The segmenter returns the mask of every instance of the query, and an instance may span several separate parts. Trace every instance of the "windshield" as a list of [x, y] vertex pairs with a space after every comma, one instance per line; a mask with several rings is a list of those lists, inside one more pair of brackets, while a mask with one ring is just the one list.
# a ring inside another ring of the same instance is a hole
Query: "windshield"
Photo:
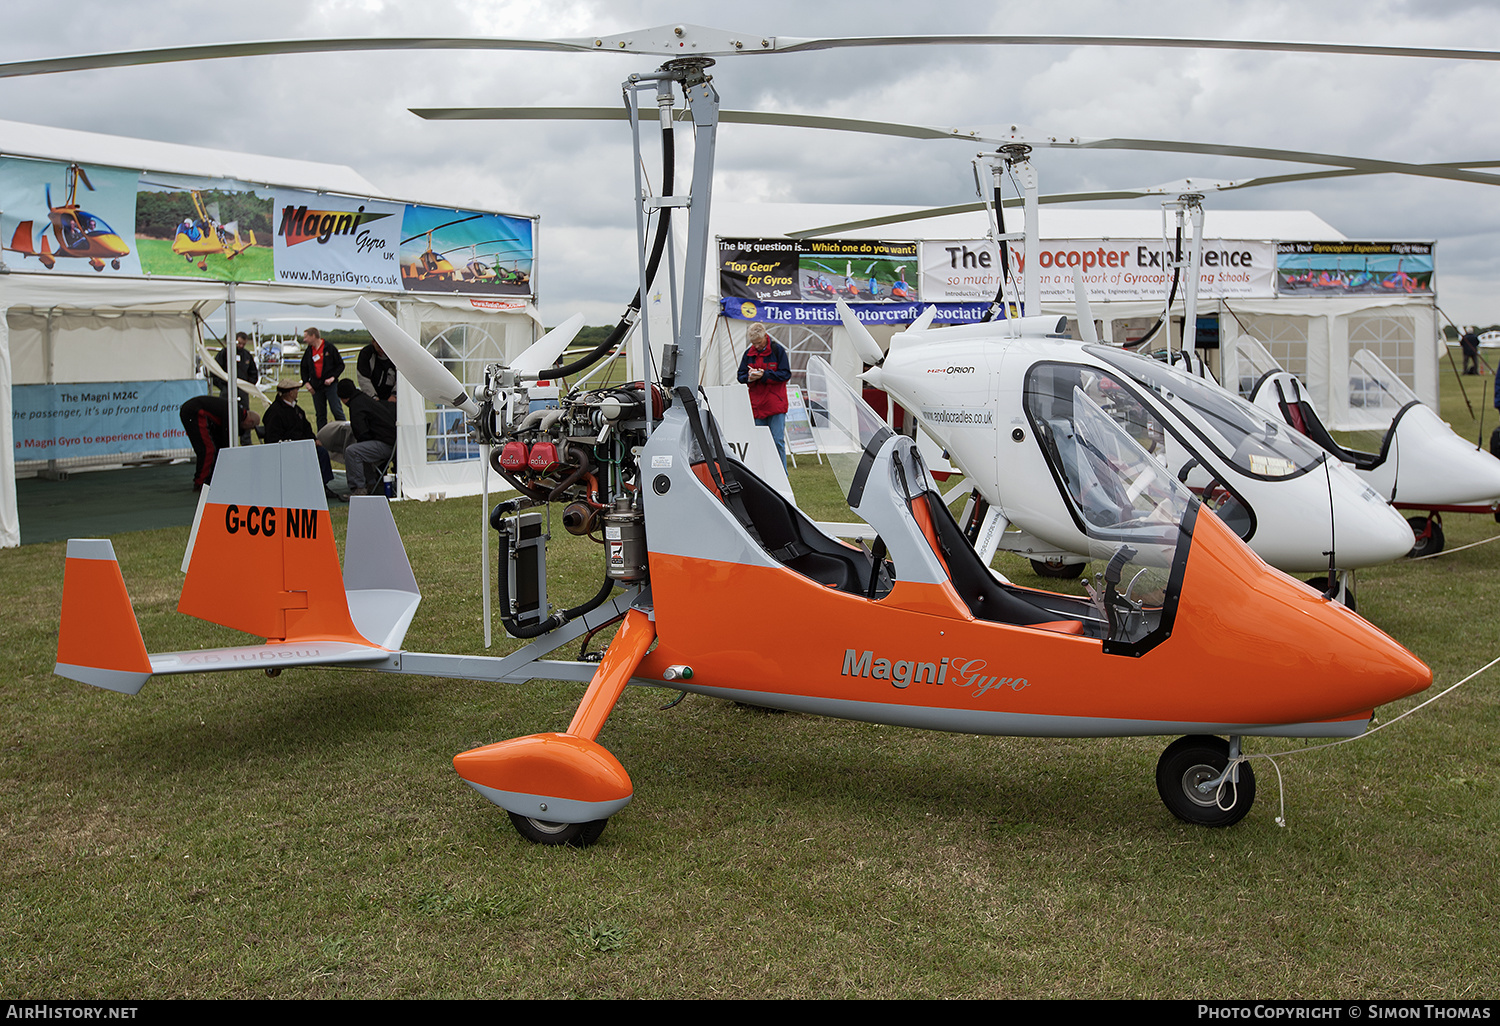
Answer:
[[891, 433], [882, 420], [844, 380], [821, 357], [813, 356], [808, 360], [806, 397], [813, 433], [821, 451], [828, 459], [851, 508], [859, 506], [864, 487], [864, 481], [876, 453]]
[[1237, 387], [1238, 395], [1247, 401], [1251, 400], [1255, 387], [1267, 374], [1282, 370], [1279, 364], [1259, 340], [1249, 335], [1239, 335], [1234, 342], [1237, 365]]
[[1266, 413], [1216, 385], [1185, 374], [1172, 367], [1127, 352], [1092, 345], [1085, 350], [1112, 365], [1155, 394], [1160, 401], [1171, 409], [1216, 453], [1241, 472], [1259, 478], [1282, 478], [1300, 475], [1327, 458], [1327, 454], [1285, 424], [1271, 419]]
[[1391, 418], [1403, 407], [1419, 400], [1416, 394], [1382, 361], [1369, 349], [1361, 349], [1350, 360], [1349, 403], [1351, 407], [1387, 413]]

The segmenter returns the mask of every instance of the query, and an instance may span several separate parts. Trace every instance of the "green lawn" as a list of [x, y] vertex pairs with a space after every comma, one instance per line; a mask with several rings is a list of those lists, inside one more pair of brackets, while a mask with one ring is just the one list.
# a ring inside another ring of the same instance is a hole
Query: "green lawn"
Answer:
[[191, 260], [172, 252], [172, 241], [138, 238], [135, 241], [143, 272], [149, 275], [200, 278], [228, 281], [268, 281], [273, 279], [273, 252], [269, 245], [252, 246], [228, 261], [221, 253], [206, 257], [207, 269], [200, 269], [198, 263], [205, 258], [197, 255]]
[[[587, 851], [532, 847], [451, 772], [451, 755], [482, 743], [566, 726], [582, 687], [550, 682], [505, 686], [328, 670], [159, 678], [131, 699], [51, 675], [64, 546], [58, 542], [0, 552], [8, 602], [0, 626], [0, 686], [9, 712], [0, 765], [0, 993], [7, 997], [1206, 997], [1493, 997], [1500, 988], [1497, 779], [1500, 670], [1370, 739], [1277, 761], [1257, 763], [1259, 802], [1238, 827], [1214, 832], [1178, 823], [1156, 797], [1152, 770], [1166, 739], [1058, 740], [955, 736], [753, 710], [693, 696], [667, 709], [672, 693], [629, 688], [600, 738], [632, 774], [637, 796]], [[1441, 687], [1500, 654], [1498, 544], [1360, 573], [1360, 611], [1429, 662]], [[481, 652], [476, 568], [478, 500], [399, 504], [394, 511], [426, 599], [407, 641], [416, 650]], [[237, 635], [175, 614], [184, 527], [120, 535], [114, 540], [148, 645], [155, 650], [228, 643]], [[598, 548], [556, 530], [553, 548], [555, 603], [592, 594], [603, 565]], [[837, 511], [831, 473], [804, 460], [792, 481], [815, 516]], [[1450, 548], [1500, 535], [1490, 516], [1449, 516]], [[1474, 429], [1455, 394], [1444, 413], [1470, 437]], [[1016, 582], [1042, 586], [1020, 560], [1004, 564]], [[1291, 749], [1295, 743], [1252, 739], [1251, 753]], [[1197, 686], [1217, 687], [1212, 664], [1201, 666]]]

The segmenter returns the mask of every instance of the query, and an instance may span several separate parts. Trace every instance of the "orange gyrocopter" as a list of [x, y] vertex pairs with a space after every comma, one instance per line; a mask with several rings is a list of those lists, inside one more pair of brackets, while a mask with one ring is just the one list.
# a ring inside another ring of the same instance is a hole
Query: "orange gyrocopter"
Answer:
[[49, 270], [54, 267], [58, 258], [84, 258], [95, 271], [102, 271], [107, 261], [115, 271], [121, 268], [120, 258], [129, 254], [130, 250], [123, 238], [101, 218], [81, 208], [77, 201], [77, 186], [81, 182], [88, 191], [95, 191], [86, 172], [80, 165], [73, 163], [66, 168], [66, 201], [60, 206], [52, 206], [49, 183], [45, 191], [49, 221], [56, 244], [55, 249], [49, 244], [45, 228], [33, 238], [33, 220], [22, 221], [18, 224], [6, 249], [24, 256], [34, 256]]
[[[384, 498], [359, 496], [351, 505], [342, 574], [311, 443], [229, 449], [202, 501], [179, 610], [265, 638], [261, 645], [149, 654], [108, 541], [69, 542], [56, 672], [73, 679], [133, 694], [152, 675], [316, 665], [487, 681], [575, 680], [588, 685], [567, 729], [503, 741], [456, 755], [457, 773], [536, 843], [589, 845], [634, 795], [629, 773], [596, 739], [626, 686], [640, 683], [773, 708], [957, 733], [1077, 737], [1182, 735], [1166, 747], [1155, 772], [1159, 793], [1173, 816], [1207, 826], [1229, 826], [1249, 812], [1256, 787], [1241, 741], [1252, 736], [1347, 737], [1364, 732], [1377, 707], [1428, 688], [1432, 674], [1415, 656], [1356, 614], [1265, 564], [1078, 388], [1045, 394], [1045, 429], [1066, 457], [1054, 486], [1106, 569], [1087, 598], [1011, 586], [990, 573], [952, 518], [911, 438], [891, 432], [851, 387], [817, 359], [808, 364], [808, 407], [852, 513], [875, 530], [871, 548], [829, 537], [795, 505], [727, 453], [717, 421], [698, 395], [712, 169], [720, 104], [703, 55], [674, 59], [623, 84], [633, 132], [661, 125], [665, 196], [654, 199], [656, 236], [665, 241], [674, 209], [686, 206], [688, 248], [677, 309], [655, 380], [572, 387], [552, 409], [531, 409], [530, 385], [570, 376], [612, 351], [635, 323], [651, 343], [639, 293], [614, 332], [586, 357], [556, 365], [582, 317], [546, 336], [509, 365], [491, 365], [472, 393], [372, 301], [360, 300], [356, 312], [411, 386], [430, 400], [460, 409], [516, 494], [489, 515], [500, 545], [498, 602], [506, 629], [525, 644], [507, 657], [408, 652], [401, 645], [421, 598]], [[604, 538], [605, 564], [597, 594], [577, 607], [556, 610], [547, 602], [545, 504], [565, 502], [564, 526]], [[728, 34], [676, 26], [633, 35], [636, 52], [678, 52], [685, 31], [733, 54]], [[694, 182], [675, 191], [672, 105], [685, 105], [694, 137]], [[620, 625], [601, 661], [547, 659], [550, 653], [617, 621]], [[666, 243], [651, 244], [645, 219], [638, 222], [640, 281], [654, 282]], [[744, 629], [746, 610], [780, 612], [772, 636]]]

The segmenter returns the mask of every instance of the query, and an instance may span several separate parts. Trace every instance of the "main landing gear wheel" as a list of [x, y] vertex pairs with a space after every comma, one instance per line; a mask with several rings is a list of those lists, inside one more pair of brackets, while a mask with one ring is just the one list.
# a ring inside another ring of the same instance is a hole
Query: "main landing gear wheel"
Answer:
[[510, 812], [509, 816], [516, 830], [526, 839], [534, 843], [553, 846], [563, 845], [580, 848], [590, 846], [598, 840], [607, 824], [607, 819], [581, 823], [559, 823], [535, 819]]
[[1084, 562], [1068, 563], [1056, 558], [1046, 560], [1031, 559], [1030, 563], [1035, 573], [1040, 577], [1058, 579], [1074, 579], [1081, 575], [1086, 565]]
[[[1408, 554], [1408, 559], [1434, 554], [1443, 551], [1445, 544], [1445, 537], [1440, 522], [1434, 517], [1408, 517], [1407, 521], [1413, 531], [1416, 540], [1414, 546]], [[1497, 513], [1497, 520], [1500, 520], [1500, 513]]]
[[1216, 736], [1192, 735], [1180, 738], [1167, 747], [1157, 764], [1156, 779], [1159, 793], [1165, 805], [1177, 818], [1192, 824], [1215, 827], [1225, 827], [1236, 823], [1248, 813], [1255, 796], [1254, 774], [1248, 763], [1239, 763], [1238, 782], [1228, 781], [1204, 793], [1199, 786], [1220, 777], [1229, 761], [1229, 743]]

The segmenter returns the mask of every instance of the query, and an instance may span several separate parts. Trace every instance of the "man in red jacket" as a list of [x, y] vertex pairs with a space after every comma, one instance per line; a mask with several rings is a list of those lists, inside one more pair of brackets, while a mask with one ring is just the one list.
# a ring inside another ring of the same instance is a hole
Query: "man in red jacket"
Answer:
[[786, 384], [792, 374], [787, 351], [770, 337], [764, 324], [758, 322], [751, 324], [747, 332], [748, 347], [741, 360], [737, 376], [741, 383], [748, 385], [752, 411], [757, 426], [769, 426], [783, 465], [786, 460], [784, 432], [788, 401]]

